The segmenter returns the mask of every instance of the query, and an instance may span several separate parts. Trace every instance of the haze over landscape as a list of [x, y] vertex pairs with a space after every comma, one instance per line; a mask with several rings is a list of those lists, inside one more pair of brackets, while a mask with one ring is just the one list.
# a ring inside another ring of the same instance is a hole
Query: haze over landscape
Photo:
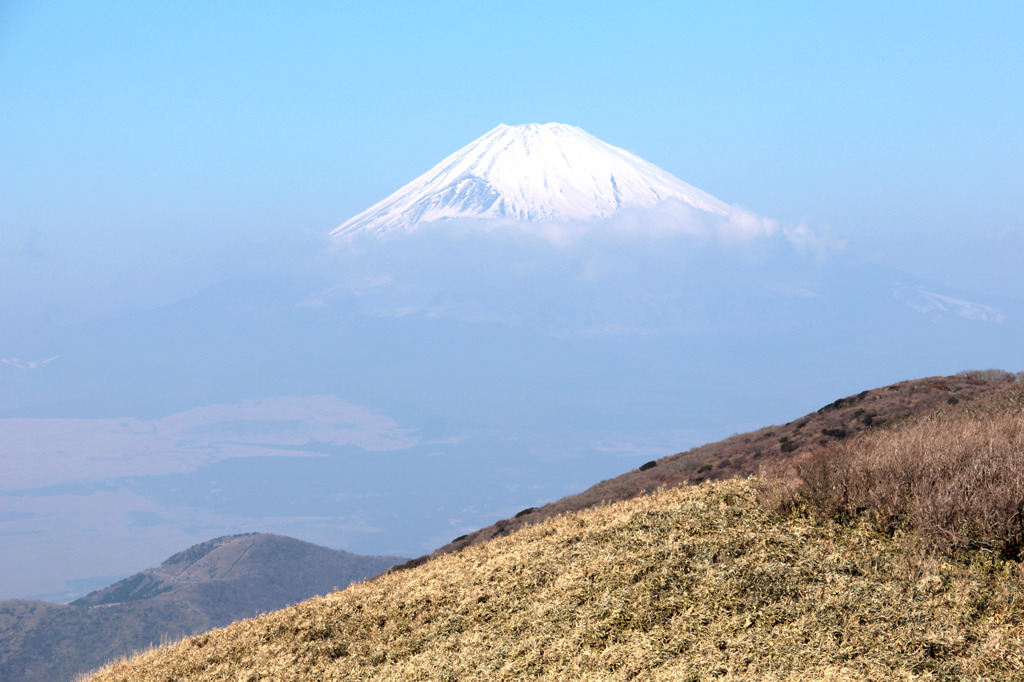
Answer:
[[74, 599], [215, 536], [270, 532], [360, 554], [419, 556], [481, 527], [689, 447], [808, 413], [839, 397], [900, 380], [992, 366], [1020, 371], [1024, 317], [1024, 194], [1022, 9], [1010, 2], [963, 10], [922, 4], [708, 9], [657, 3], [649, 8], [444, 5], [265, 7], [231, 3], [148, 7], [14, 2], [0, 8], [0, 581], [0, 598]]

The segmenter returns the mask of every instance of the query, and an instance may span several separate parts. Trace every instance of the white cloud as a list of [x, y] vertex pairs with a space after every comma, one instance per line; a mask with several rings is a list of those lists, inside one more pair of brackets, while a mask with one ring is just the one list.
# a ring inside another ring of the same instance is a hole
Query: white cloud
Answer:
[[813, 231], [802, 223], [796, 226], [784, 228], [783, 233], [787, 239], [799, 252], [812, 255], [817, 260], [824, 260], [828, 255], [845, 250], [847, 241], [832, 235], [827, 230], [820, 234]]
[[778, 231], [779, 225], [776, 220], [761, 216], [740, 206], [735, 205], [730, 207], [729, 213], [717, 224], [717, 232], [719, 240], [724, 244], [728, 245], [746, 241], [771, 237]]
[[20, 369], [35, 369], [59, 358], [61, 356], [57, 355], [41, 360], [25, 360], [18, 358], [0, 358], [0, 362], [7, 364]]
[[682, 238], [697, 246], [716, 243], [725, 248], [737, 248], [782, 234], [797, 250], [822, 258], [845, 247], [845, 242], [828, 234], [818, 234], [805, 225], [786, 226], [778, 220], [760, 215], [740, 205], [732, 205], [721, 211], [701, 210], [673, 197], [649, 208], [628, 207], [603, 220], [572, 222], [530, 222], [507, 219], [455, 219], [420, 225], [414, 230], [381, 237], [352, 238], [334, 245], [335, 252], [348, 252], [361, 256], [375, 251], [382, 241], [392, 245], [403, 240], [422, 243], [425, 236], [444, 236], [449, 238], [474, 240], [476, 235], [487, 235], [521, 245], [533, 240], [541, 241], [558, 250], [570, 250], [585, 244], [632, 241], [663, 240], [667, 238]]
[[1007, 317], [997, 308], [988, 305], [935, 293], [919, 287], [900, 287], [894, 292], [894, 296], [915, 310], [925, 313], [950, 313], [967, 319], [995, 323], [1002, 323]]

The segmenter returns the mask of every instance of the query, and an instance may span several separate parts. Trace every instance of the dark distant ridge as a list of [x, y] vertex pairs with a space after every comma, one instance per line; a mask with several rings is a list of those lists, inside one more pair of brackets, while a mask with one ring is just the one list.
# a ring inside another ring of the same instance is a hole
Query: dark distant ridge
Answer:
[[[306, 543], [287, 537], [268, 534], [250, 533], [217, 538], [195, 545], [172, 556], [156, 567], [143, 571], [72, 602], [76, 606], [95, 606], [151, 599], [170, 591], [186, 591], [192, 586], [217, 581], [231, 581], [235, 583], [265, 580], [275, 580], [292, 569], [287, 564], [289, 557], [299, 557], [307, 553]], [[323, 567], [319, 572], [344, 570], [344, 561], [340, 566], [331, 561], [331, 568]], [[354, 561], [365, 558], [341, 552], [340, 557], [349, 556]], [[278, 590], [286, 586], [269, 585], [261, 590]]]
[[253, 533], [216, 538], [179, 552], [156, 567], [138, 573], [66, 605], [18, 600], [0, 602], [0, 682], [64, 682], [109, 660], [149, 646], [218, 627], [265, 612], [277, 610], [382, 573], [405, 559], [388, 556], [363, 556], [330, 549], [278, 535]]
[[782, 425], [769, 426], [645, 463], [639, 468], [599, 483], [584, 491], [535, 508], [524, 509], [513, 517], [459, 537], [429, 554], [392, 569], [397, 570], [419, 565], [435, 557], [508, 534], [517, 529], [566, 512], [584, 509], [601, 503], [630, 499], [663, 487], [675, 487], [715, 480], [752, 476], [764, 465], [788, 459], [867, 430], [963, 401], [968, 401], [1018, 380], [1019, 376], [1003, 370], [973, 370], [946, 377], [937, 376], [905, 381], [860, 392], [834, 401], [809, 414]]

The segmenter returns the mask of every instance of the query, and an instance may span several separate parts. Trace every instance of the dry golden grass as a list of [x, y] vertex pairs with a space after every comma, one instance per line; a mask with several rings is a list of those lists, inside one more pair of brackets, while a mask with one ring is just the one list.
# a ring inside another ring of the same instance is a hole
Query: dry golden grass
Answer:
[[245, 621], [116, 664], [90, 678], [95, 682], [310, 680], [493, 680], [549, 679], [652, 680], [744, 679], [815, 680], [1010, 678], [1024, 669], [1024, 595], [1020, 565], [978, 553], [942, 560], [918, 549], [911, 536], [881, 534], [867, 522], [839, 523], [796, 515], [780, 517], [757, 503], [753, 482], [736, 480], [673, 490], [554, 518], [511, 535], [278, 612]]

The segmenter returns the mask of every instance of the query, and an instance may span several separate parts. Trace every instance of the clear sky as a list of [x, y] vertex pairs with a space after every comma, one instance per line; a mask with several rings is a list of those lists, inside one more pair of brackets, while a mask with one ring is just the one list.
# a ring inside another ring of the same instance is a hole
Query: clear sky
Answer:
[[[904, 248], [878, 250], [880, 260], [904, 261], [908, 246], [940, 251], [939, 244], [957, 242], [961, 246], [928, 259], [933, 272], [949, 271], [970, 252], [989, 260], [987, 267], [968, 268], [954, 284], [995, 293], [1021, 283], [1008, 253], [1020, 254], [1024, 191], [1024, 5], [1016, 2], [707, 3], [271, 2], [100, 3], [102, 2], [0, 2], [0, 311], [25, 316], [28, 300], [57, 317], [172, 298], [259, 257], [261, 244], [315, 239], [499, 123], [564, 121], [644, 157], [703, 190], [766, 215], [840, 233], [865, 250], [894, 232]], [[97, 293], [91, 304], [60, 312], [72, 289]]]

